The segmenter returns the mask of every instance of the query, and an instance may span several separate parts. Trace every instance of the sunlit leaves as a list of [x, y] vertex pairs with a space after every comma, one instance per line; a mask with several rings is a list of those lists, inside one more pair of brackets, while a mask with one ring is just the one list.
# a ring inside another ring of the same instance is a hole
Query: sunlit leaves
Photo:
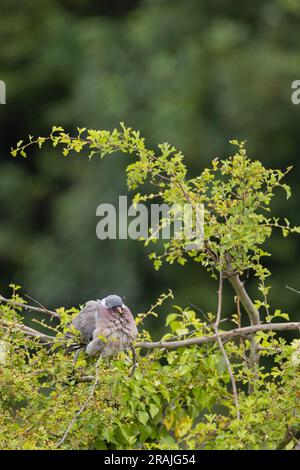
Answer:
[[[271, 235], [274, 228], [279, 228], [284, 237], [293, 232], [299, 232], [299, 227], [292, 227], [286, 218], [283, 224], [277, 219], [267, 217], [276, 188], [283, 188], [288, 199], [291, 194], [290, 187], [281, 181], [293, 167], [288, 167], [286, 171], [265, 168], [260, 161], [250, 159], [247, 155], [245, 146], [246, 142], [229, 141], [238, 150], [227, 159], [214, 159], [210, 168], [205, 168], [199, 176], [189, 180], [182, 153], [168, 143], [159, 144], [157, 150], [148, 149], [140, 133], [121, 123], [120, 128], [112, 131], [77, 128], [77, 135], [72, 136], [59, 126], [53, 126], [50, 136], [33, 138], [26, 144], [22, 141], [18, 142], [16, 148], [11, 150], [13, 156], [21, 155], [26, 156], [28, 147], [36, 143], [40, 147], [46, 142], [50, 142], [55, 147], [60, 145], [64, 156], [79, 153], [87, 149], [89, 158], [102, 157], [117, 152], [125, 153], [136, 156], [134, 160], [128, 163], [126, 170], [128, 188], [133, 191], [149, 182], [156, 188], [154, 192], [149, 191], [142, 195], [138, 192], [133, 198], [134, 204], [158, 197], [161, 201], [170, 205], [188, 203], [194, 207], [203, 203], [205, 208], [204, 227], [205, 243], [201, 250], [185, 251], [187, 240], [173, 238], [164, 244], [164, 252], [160, 253], [159, 248], [150, 255], [155, 269], [159, 269], [164, 261], [171, 264], [175, 262], [183, 266], [189, 257], [200, 263], [213, 275], [216, 270], [224, 269], [224, 253], [231, 255], [232, 268], [241, 274], [250, 269], [263, 281], [269, 274], [260, 258], [269, 254], [260, 248]], [[151, 242], [156, 244], [159, 234], [154, 237], [152, 233], [144, 242], [146, 246]]]
[[[139, 448], [274, 449], [288, 432], [299, 426], [299, 407], [300, 385], [298, 345], [289, 345], [274, 333], [260, 331], [256, 336], [259, 354], [273, 362], [270, 371], [260, 366], [254, 381], [254, 373], [248, 362], [250, 343], [248, 338], [226, 343], [225, 348], [231, 362], [238, 388], [241, 419], [237, 420], [228, 371], [223, 356], [215, 344], [169, 350], [159, 348], [139, 357], [139, 366], [132, 378], [129, 373], [130, 360], [123, 354], [114, 359], [110, 366], [104, 361], [101, 367], [101, 378], [93, 399], [77, 421], [64, 444], [64, 448], [130, 449]], [[168, 204], [204, 204], [204, 244], [202, 249], [185, 251], [186, 240], [174, 237], [162, 244], [157, 243], [158, 235], [151, 233], [144, 245], [154, 244], [156, 249], [148, 256], [158, 270], [163, 262], [185, 264], [189, 258], [205, 267], [213, 277], [219, 270], [226, 271], [230, 259], [230, 269], [242, 274], [250, 269], [259, 280], [259, 288], [264, 300], [256, 300], [256, 307], [265, 309], [267, 323], [276, 319], [288, 320], [288, 315], [279, 310], [271, 311], [267, 299], [270, 287], [264, 284], [270, 272], [262, 260], [270, 255], [265, 246], [274, 229], [279, 229], [284, 237], [292, 233], [300, 233], [300, 227], [292, 227], [287, 219], [281, 220], [271, 214], [271, 202], [278, 188], [284, 191], [288, 199], [291, 194], [290, 187], [282, 181], [291, 168], [285, 171], [265, 168], [260, 161], [249, 159], [244, 142], [230, 141], [236, 148], [232, 156], [215, 160], [195, 178], [189, 178], [182, 153], [168, 143], [159, 144], [157, 149], [148, 149], [140, 133], [121, 123], [121, 128], [112, 131], [81, 128], [72, 136], [61, 127], [54, 126], [49, 137], [30, 137], [28, 143], [18, 142], [11, 156], [27, 156], [28, 147], [35, 144], [40, 148], [47, 142], [60, 149], [65, 158], [86, 152], [89, 158], [102, 158], [117, 151], [131, 156], [126, 171], [128, 190], [141, 190], [132, 197], [134, 203], [156, 199]], [[69, 319], [77, 311], [60, 309], [61, 323], [56, 336], [57, 340], [52, 350], [47, 350], [34, 339], [26, 337], [14, 324], [20, 319], [20, 308], [8, 305], [0, 307], [5, 323], [0, 325], [1, 341], [5, 346], [0, 379], [1, 384], [0, 447], [5, 448], [55, 448], [57, 442], [89, 393], [91, 382], [83, 379], [94, 375], [94, 361], [80, 355], [75, 368], [72, 359], [61, 346]], [[174, 306], [166, 319], [166, 328], [162, 341], [213, 335], [214, 316], [208, 313], [208, 322], [200, 319], [192, 309]], [[172, 291], [162, 295], [149, 311], [136, 316], [140, 325], [147, 316], [157, 316], [156, 309], [167, 299], [173, 299]], [[140, 332], [140, 339], [151, 342], [151, 334], [145, 330]], [[256, 382], [252, 395], [246, 395], [245, 387]], [[13, 286], [13, 300], [19, 301], [18, 286]], [[232, 320], [239, 325], [240, 319], [236, 313]], [[151, 192], [148, 183], [154, 188]]]

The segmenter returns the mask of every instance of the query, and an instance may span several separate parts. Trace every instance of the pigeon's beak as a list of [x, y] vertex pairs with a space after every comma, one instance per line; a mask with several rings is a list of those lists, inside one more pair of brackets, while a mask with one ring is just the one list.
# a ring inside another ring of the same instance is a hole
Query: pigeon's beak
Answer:
[[117, 307], [117, 311], [119, 314], [123, 314], [123, 307]]

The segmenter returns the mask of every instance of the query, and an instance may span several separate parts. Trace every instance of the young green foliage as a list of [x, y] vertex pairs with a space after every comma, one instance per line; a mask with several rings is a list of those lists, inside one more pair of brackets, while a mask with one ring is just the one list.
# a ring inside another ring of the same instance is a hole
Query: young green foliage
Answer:
[[[272, 368], [260, 367], [255, 392], [249, 396], [244, 388], [251, 378], [252, 373], [244, 359], [249, 349], [249, 341], [227, 342], [225, 346], [233, 368], [239, 391], [239, 404], [241, 419], [237, 421], [228, 372], [222, 355], [215, 342], [199, 347], [180, 348], [169, 351], [157, 348], [145, 355], [139, 350], [139, 366], [132, 378], [130, 374], [131, 362], [123, 352], [109, 364], [105, 359], [100, 363], [99, 382], [93, 398], [84, 411], [77, 419], [60, 448], [65, 449], [236, 449], [273, 449], [285, 442], [287, 432], [289, 438], [284, 446], [294, 446], [299, 428], [298, 404], [300, 389], [300, 361], [299, 342], [288, 344], [270, 332], [262, 332], [257, 336], [262, 355], [272, 361]], [[35, 338], [29, 336], [17, 326], [22, 322], [19, 310], [12, 305], [14, 301], [23, 301], [19, 295], [13, 294], [11, 304], [1, 306], [0, 342], [5, 345], [1, 359], [0, 390], [0, 449], [55, 449], [72, 420], [89, 395], [94, 380], [95, 362], [81, 353], [74, 369], [72, 355], [58, 346], [66, 332], [65, 319], [57, 328], [54, 344], [47, 348]], [[161, 341], [208, 336], [214, 333], [210, 319], [203, 322], [191, 308], [174, 307], [166, 319], [166, 331]], [[148, 331], [143, 331], [141, 322], [139, 340], [152, 341]], [[69, 313], [68, 317], [69, 323], [75, 313]]]
[[[214, 275], [216, 270], [226, 271], [230, 259], [230, 269], [240, 274], [251, 269], [262, 282], [270, 273], [262, 262], [262, 257], [271, 255], [262, 247], [275, 228], [281, 229], [284, 237], [293, 232], [300, 232], [300, 227], [291, 227], [288, 219], [281, 223], [278, 218], [270, 215], [270, 205], [278, 187], [283, 189], [289, 199], [291, 192], [290, 187], [282, 181], [292, 167], [288, 167], [286, 171], [267, 169], [258, 161], [253, 161], [246, 155], [245, 142], [230, 141], [236, 150], [232, 156], [224, 160], [214, 159], [210, 167], [203, 170], [200, 175], [189, 179], [182, 153], [167, 143], [159, 144], [157, 152], [146, 147], [145, 140], [138, 131], [133, 130], [121, 123], [121, 130], [102, 131], [79, 129], [77, 135], [73, 136], [65, 132], [63, 128], [54, 126], [50, 135], [46, 137], [31, 138], [27, 145], [20, 141], [12, 152], [12, 156], [27, 156], [28, 148], [35, 143], [40, 147], [49, 140], [54, 147], [61, 145], [64, 157], [87, 149], [89, 158], [103, 157], [117, 151], [138, 157], [132, 162], [126, 168], [128, 190], [136, 190], [149, 181], [155, 190], [145, 194], [136, 193], [133, 197], [134, 203], [158, 198], [168, 205], [190, 203], [194, 208], [204, 205], [204, 244], [201, 250], [185, 250], [187, 240], [174, 237], [164, 244], [163, 253], [154, 252], [149, 256], [157, 270], [163, 262], [185, 264], [188, 257], [201, 264]], [[150, 234], [145, 243], [156, 242], [157, 237]]]
[[[161, 342], [217, 337], [218, 341], [207, 342], [199, 347], [195, 345], [171, 349], [156, 347], [147, 351], [138, 348], [138, 369], [130, 376], [131, 362], [123, 352], [109, 365], [104, 359], [100, 365], [99, 379], [92, 400], [86, 402], [95, 379], [95, 361], [81, 353], [74, 369], [73, 359], [63, 346], [70, 321], [79, 310], [58, 309], [60, 324], [48, 333], [53, 337], [48, 347], [22, 328], [21, 310], [13, 302], [23, 302], [14, 286], [11, 303], [1, 304], [0, 345], [1, 374], [0, 379], [0, 447], [15, 449], [53, 449], [59, 447], [66, 449], [256, 449], [294, 448], [300, 437], [298, 402], [300, 394], [300, 361], [299, 342], [295, 341], [290, 344], [272, 331], [258, 331], [254, 337], [232, 338], [220, 346], [221, 324], [216, 325], [215, 314], [208, 313], [206, 321], [201, 320], [194, 310], [175, 306], [166, 319], [166, 327]], [[284, 236], [300, 230], [285, 220], [282, 224], [271, 212], [271, 203], [277, 189], [283, 190], [288, 198], [291, 192], [284, 179], [291, 167], [284, 171], [265, 168], [261, 162], [249, 159], [243, 142], [232, 141], [233, 155], [225, 159], [216, 159], [196, 177], [189, 178], [182, 153], [166, 143], [159, 145], [157, 150], [148, 149], [139, 133], [121, 124], [121, 129], [106, 131], [79, 129], [74, 136], [55, 126], [49, 136], [34, 139], [31, 135], [28, 143], [18, 142], [11, 155], [26, 157], [29, 147], [35, 144], [40, 148], [48, 141], [55, 147], [60, 146], [65, 157], [87, 151], [90, 159], [118, 152], [133, 156], [126, 169], [128, 189], [134, 191], [133, 203], [156, 199], [169, 205], [189, 203], [195, 208], [204, 204], [204, 243], [200, 249], [186, 251], [186, 239], [172, 238], [149, 255], [157, 270], [163, 262], [184, 264], [189, 258], [205, 267], [213, 276], [228, 277], [236, 292], [237, 312], [226, 313], [235, 329], [241, 325], [240, 300], [253, 325], [260, 326], [259, 310], [265, 309], [268, 324], [277, 318], [288, 320], [288, 315], [277, 309], [272, 312], [267, 298], [270, 287], [264, 284], [270, 273], [263, 263], [263, 256], [270, 256], [264, 245], [276, 227]], [[142, 321], [150, 315], [157, 316], [157, 309], [174, 294], [170, 292], [161, 296], [148, 312], [137, 315], [139, 330], [138, 344], [152, 341], [151, 334], [142, 328]], [[238, 277], [249, 271], [259, 278], [259, 289], [263, 299], [252, 302]], [[238, 402], [232, 392], [233, 382], [228, 369], [227, 358], [230, 362], [238, 395]], [[150, 233], [145, 245], [157, 242], [158, 234]], [[145, 192], [146, 183], [151, 183], [153, 191]], [[268, 360], [268, 367], [263, 363], [259, 364], [259, 358]]]

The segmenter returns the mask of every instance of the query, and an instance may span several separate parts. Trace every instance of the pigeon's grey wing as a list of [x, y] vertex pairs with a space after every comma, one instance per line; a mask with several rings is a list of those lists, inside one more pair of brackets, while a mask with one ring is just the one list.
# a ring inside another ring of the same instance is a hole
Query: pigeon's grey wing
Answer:
[[82, 310], [77, 317], [73, 320], [72, 324], [77, 330], [81, 332], [83, 340], [86, 342], [90, 342], [93, 338], [93, 333], [97, 326], [97, 322], [99, 322], [99, 318], [101, 318], [103, 306], [99, 301], [89, 301]]

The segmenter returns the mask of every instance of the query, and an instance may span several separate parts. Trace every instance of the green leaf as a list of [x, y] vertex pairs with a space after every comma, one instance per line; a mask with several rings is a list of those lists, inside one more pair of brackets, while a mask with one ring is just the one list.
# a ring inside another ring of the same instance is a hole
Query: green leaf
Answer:
[[152, 419], [160, 412], [160, 408], [156, 405], [154, 404], [150, 404], [149, 408], [149, 412], [152, 418]]
[[144, 411], [139, 411], [137, 415], [138, 419], [142, 424], [146, 425], [149, 419], [149, 417], [148, 413]]
[[173, 313], [171, 314], [169, 314], [166, 319], [166, 326], [169, 326], [173, 321], [177, 319], [178, 315], [179, 314]]

